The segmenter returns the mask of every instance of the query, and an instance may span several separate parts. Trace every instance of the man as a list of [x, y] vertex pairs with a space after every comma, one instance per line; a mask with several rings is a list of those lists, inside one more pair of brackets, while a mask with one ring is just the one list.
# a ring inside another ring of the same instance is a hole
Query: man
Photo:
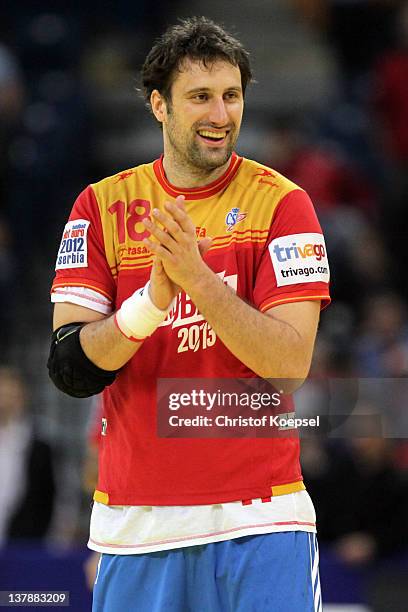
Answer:
[[21, 371], [17, 368], [4, 364], [0, 364], [0, 470], [2, 481], [0, 493], [0, 546], [4, 543], [19, 540], [39, 540], [45, 537], [49, 529], [53, 514], [55, 498], [55, 486], [53, 464], [53, 454], [50, 445], [39, 437], [29, 412], [29, 395], [27, 386]]
[[299, 447], [297, 438], [161, 439], [156, 431], [156, 383], [161, 378], [264, 378], [304, 380], [309, 369], [321, 304], [328, 304], [328, 271], [322, 233], [309, 198], [296, 185], [261, 164], [243, 159], [233, 152], [241, 125], [245, 89], [251, 78], [248, 54], [237, 40], [206, 18], [191, 18], [168, 30], [149, 52], [142, 70], [145, 97], [163, 132], [164, 155], [153, 163], [133, 168], [88, 187], [77, 200], [63, 234], [52, 292], [55, 308], [53, 341], [49, 361], [50, 375], [59, 388], [78, 397], [104, 391], [99, 481], [91, 521], [90, 548], [103, 553], [94, 589], [94, 610], [173, 610], [178, 611], [321, 610], [314, 509], [303, 485], [299, 464]]

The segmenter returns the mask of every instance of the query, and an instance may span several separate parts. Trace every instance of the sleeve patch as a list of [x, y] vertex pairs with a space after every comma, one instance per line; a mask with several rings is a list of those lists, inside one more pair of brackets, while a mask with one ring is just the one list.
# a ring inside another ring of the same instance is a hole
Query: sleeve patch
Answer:
[[84, 268], [88, 267], [88, 247], [87, 236], [90, 220], [79, 219], [70, 221], [65, 226], [57, 257], [55, 270], [78, 268]]
[[299, 233], [279, 237], [271, 241], [269, 247], [269, 251], [277, 282], [277, 287], [309, 282], [329, 282], [330, 275], [326, 249], [323, 235], [318, 233]]

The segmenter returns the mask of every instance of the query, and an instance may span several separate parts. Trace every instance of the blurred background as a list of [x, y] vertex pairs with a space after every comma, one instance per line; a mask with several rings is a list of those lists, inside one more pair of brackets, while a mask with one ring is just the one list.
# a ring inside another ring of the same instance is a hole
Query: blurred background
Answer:
[[[205, 14], [235, 32], [251, 53], [256, 82], [247, 93], [245, 120], [237, 152], [281, 171], [310, 193], [324, 231], [331, 265], [333, 305], [323, 313], [312, 370], [315, 377], [393, 380], [392, 393], [373, 393], [358, 406], [365, 413], [392, 413], [391, 434], [304, 440], [302, 459], [305, 479], [317, 507], [321, 549], [321, 578], [326, 610], [406, 611], [408, 556], [408, 463], [406, 386], [395, 383], [408, 375], [408, 340], [406, 252], [408, 185], [408, 2], [404, 0], [260, 0], [152, 1], [16, 2], [3, 3], [0, 22], [0, 502], [0, 589], [70, 589], [72, 610], [90, 610], [90, 593], [86, 584], [87, 532], [96, 470], [98, 401], [74, 400], [62, 395], [49, 383], [45, 366], [49, 349], [52, 309], [48, 298], [60, 236], [75, 197], [89, 183], [159, 156], [162, 138], [137, 92], [139, 69], [155, 37], [180, 17]], [[305, 403], [317, 397], [313, 389]]]

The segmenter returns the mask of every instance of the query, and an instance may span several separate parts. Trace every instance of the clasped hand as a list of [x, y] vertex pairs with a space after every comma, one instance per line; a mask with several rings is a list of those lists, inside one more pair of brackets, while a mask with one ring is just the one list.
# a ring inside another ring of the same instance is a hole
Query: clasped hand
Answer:
[[201, 257], [208, 249], [212, 241], [208, 238], [197, 242], [196, 229], [194, 224], [186, 212], [184, 204], [184, 196], [177, 196], [176, 203], [166, 202], [164, 206], [165, 212], [155, 209], [153, 211], [153, 220], [147, 219], [143, 221], [146, 228], [157, 241], [145, 237], [143, 241], [146, 245], [156, 256], [156, 266], [158, 273], [161, 266], [168, 277], [174, 285], [183, 288], [187, 293], [189, 285], [198, 279], [205, 265]]

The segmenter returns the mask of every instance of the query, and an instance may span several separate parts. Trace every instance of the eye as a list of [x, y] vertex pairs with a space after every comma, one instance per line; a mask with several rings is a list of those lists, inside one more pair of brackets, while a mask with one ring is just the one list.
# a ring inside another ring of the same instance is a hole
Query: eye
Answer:
[[239, 96], [238, 92], [234, 91], [230, 91], [225, 94], [225, 98], [229, 100], [234, 100], [239, 98]]
[[206, 101], [208, 98], [208, 94], [204, 93], [199, 93], [195, 95], [193, 99], [199, 101], [199, 102]]

